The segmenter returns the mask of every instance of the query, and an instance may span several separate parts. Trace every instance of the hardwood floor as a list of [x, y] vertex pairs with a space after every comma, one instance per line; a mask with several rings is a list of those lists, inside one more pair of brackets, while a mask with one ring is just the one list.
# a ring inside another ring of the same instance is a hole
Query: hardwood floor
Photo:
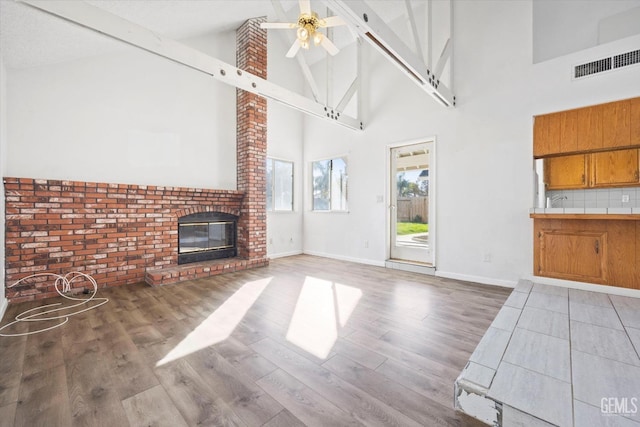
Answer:
[[[99, 290], [98, 296], [111, 298], [108, 304], [70, 318], [68, 323], [57, 329], [23, 337], [0, 337], [0, 426], [197, 426], [301, 426], [383, 425], [400, 426], [479, 426], [483, 425], [452, 410], [453, 383], [511, 290], [308, 256], [297, 256], [273, 260], [268, 267], [156, 288], [143, 284]], [[10, 305], [3, 323], [28, 309], [44, 302]], [[20, 331], [39, 329], [41, 325], [19, 324]]]

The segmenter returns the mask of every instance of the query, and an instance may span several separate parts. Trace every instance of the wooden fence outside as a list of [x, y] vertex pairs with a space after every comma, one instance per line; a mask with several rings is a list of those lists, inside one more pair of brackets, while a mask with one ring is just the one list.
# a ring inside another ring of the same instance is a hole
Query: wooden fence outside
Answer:
[[[399, 197], [397, 200], [397, 220], [400, 222], [417, 222], [428, 223], [428, 217], [429, 205], [427, 196], [420, 197]], [[418, 215], [422, 221], [414, 221]]]

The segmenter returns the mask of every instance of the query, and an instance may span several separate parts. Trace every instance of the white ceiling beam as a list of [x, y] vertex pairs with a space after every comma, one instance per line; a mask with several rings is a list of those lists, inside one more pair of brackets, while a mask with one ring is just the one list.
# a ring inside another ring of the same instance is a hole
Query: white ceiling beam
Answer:
[[[334, 87], [333, 70], [334, 72], [333, 56], [325, 52], [326, 76], [326, 86], [325, 103], [328, 105], [333, 105], [333, 93]], [[333, 42], [333, 29], [334, 28], [330, 27], [326, 29], [326, 38]], [[329, 8], [327, 8], [326, 12], [326, 16], [331, 16]]]
[[[319, 102], [319, 90], [311, 71], [303, 55], [297, 53], [296, 58], [303, 75], [309, 86], [313, 97], [316, 102]], [[272, 5], [276, 14], [277, 19], [281, 22], [287, 22], [288, 18], [279, 0], [272, 0]], [[293, 31], [283, 31], [285, 32], [280, 32], [287, 42], [287, 46], [290, 46], [298, 39], [292, 35], [296, 33]]]
[[356, 77], [351, 84], [336, 107], [335, 110], [340, 113], [342, 113], [354, 95], [357, 91], [359, 86], [359, 77]]
[[449, 60], [451, 55], [451, 46], [450, 39], [447, 39], [444, 46], [435, 68], [434, 73], [437, 79], [440, 79], [443, 71], [446, 64]]
[[311, 115], [355, 129], [363, 129], [362, 122], [354, 118], [340, 114], [335, 114], [333, 109], [275, 84], [218, 59], [207, 55], [186, 45], [164, 37], [150, 30], [104, 10], [81, 1], [63, 2], [28, 0], [17, 0], [17, 1], [89, 29], [95, 31], [211, 76], [221, 82], [281, 103]]
[[432, 47], [433, 33], [432, 10], [432, 0], [427, 0], [426, 16], [427, 24], [427, 30], [428, 32], [427, 37], [427, 41], [426, 64], [428, 69], [431, 69], [432, 65]]
[[331, 9], [335, 11], [355, 28], [358, 34], [403, 71], [417, 84], [425, 91], [441, 103], [447, 107], [455, 105], [455, 98], [450, 89], [437, 78], [421, 59], [419, 55], [413, 52], [377, 14], [364, 2], [355, 2], [344, 0], [324, 0], [330, 5]]
[[422, 47], [420, 39], [418, 32], [414, 15], [410, 0], [405, 0], [405, 4], [408, 16], [417, 54], [422, 62], [425, 63], [424, 55], [423, 54]]

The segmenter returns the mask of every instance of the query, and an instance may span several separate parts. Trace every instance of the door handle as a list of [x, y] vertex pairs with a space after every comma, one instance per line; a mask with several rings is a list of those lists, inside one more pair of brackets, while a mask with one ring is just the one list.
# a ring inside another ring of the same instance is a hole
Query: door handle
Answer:
[[389, 208], [392, 209], [396, 209], [396, 206], [394, 205], [390, 205]]
[[595, 242], [595, 250], [596, 254], [599, 254], [599, 242], [597, 239]]

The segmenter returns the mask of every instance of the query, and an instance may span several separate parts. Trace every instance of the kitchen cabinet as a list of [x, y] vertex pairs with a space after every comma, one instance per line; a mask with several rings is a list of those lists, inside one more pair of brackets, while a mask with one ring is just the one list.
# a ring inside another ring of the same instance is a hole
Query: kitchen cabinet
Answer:
[[535, 117], [534, 122], [534, 156], [541, 157], [551, 154], [577, 151], [577, 110], [568, 111], [544, 115]]
[[576, 189], [588, 187], [589, 167], [589, 160], [588, 155], [584, 154], [546, 158], [544, 161], [544, 167], [546, 190]]
[[544, 158], [544, 167], [545, 173], [544, 180], [547, 190], [553, 190], [635, 186], [640, 185], [640, 149], [618, 150], [604, 151], [587, 154], [568, 155], [556, 157]]
[[607, 187], [637, 185], [640, 183], [639, 176], [639, 149], [629, 149], [627, 150], [620, 150], [600, 152], [591, 154], [591, 170], [592, 170], [590, 187]]
[[606, 104], [602, 106], [603, 123], [602, 124], [603, 140], [602, 144], [604, 148], [613, 148], [626, 147], [630, 145], [630, 136], [631, 100], [625, 100]]
[[547, 114], [539, 115], [534, 118], [534, 157], [538, 158], [561, 154], [586, 153], [612, 149], [640, 147], [640, 98], [634, 98], [570, 110]]
[[577, 110], [577, 146], [579, 151], [589, 151], [601, 149], [603, 148], [603, 112], [604, 110], [602, 106], [592, 106], [590, 107], [581, 108]]
[[640, 145], [640, 98], [635, 98], [630, 101], [630, 145]]
[[593, 219], [587, 214], [580, 215], [580, 219], [559, 219], [562, 215], [543, 215], [534, 215], [534, 275], [569, 280], [636, 289], [640, 289], [640, 219]]
[[534, 157], [541, 157], [559, 151], [559, 146], [557, 140], [554, 134], [555, 132], [555, 126], [552, 122], [553, 114], [534, 117]]
[[539, 245], [539, 256], [538, 271], [539, 275], [595, 283], [607, 283], [607, 236], [606, 231], [583, 231], [556, 229], [543, 229], [538, 233]]

